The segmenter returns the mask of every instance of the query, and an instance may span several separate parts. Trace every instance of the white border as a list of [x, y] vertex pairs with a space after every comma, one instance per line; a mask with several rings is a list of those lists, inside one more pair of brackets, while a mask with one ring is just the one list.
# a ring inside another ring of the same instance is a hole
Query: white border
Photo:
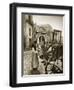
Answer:
[[[25, 83], [38, 82], [42, 82], [51, 81], [49, 82], [54, 81], [62, 81], [69, 80], [69, 11], [67, 10], [61, 10], [57, 9], [59, 10], [51, 9], [45, 9], [37, 8], [39, 9], [35, 8], [28, 8], [24, 7], [26, 8], [21, 7], [19, 8], [18, 6], [17, 11], [17, 83]], [[64, 21], [63, 28], [64, 42], [64, 53], [63, 51], [64, 55], [63, 57], [64, 59], [64, 75], [45, 75], [35, 76], [29, 77], [31, 76], [25, 77], [21, 77], [21, 59], [22, 61], [21, 55], [22, 57], [21, 52], [21, 34], [22, 36], [21, 31], [21, 14], [22, 12], [31, 13], [41, 13], [56, 14], [64, 14]]]

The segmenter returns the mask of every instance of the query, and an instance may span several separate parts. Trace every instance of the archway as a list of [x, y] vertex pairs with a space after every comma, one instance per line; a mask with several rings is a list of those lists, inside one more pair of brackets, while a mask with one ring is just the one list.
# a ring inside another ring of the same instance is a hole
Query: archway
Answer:
[[45, 43], [45, 37], [44, 36], [40, 36], [39, 39], [39, 43], [40, 45], [44, 45]]

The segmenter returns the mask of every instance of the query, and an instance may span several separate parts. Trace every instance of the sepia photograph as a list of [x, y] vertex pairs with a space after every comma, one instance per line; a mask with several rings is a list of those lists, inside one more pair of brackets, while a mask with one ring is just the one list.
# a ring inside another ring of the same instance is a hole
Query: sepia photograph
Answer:
[[64, 70], [63, 65], [63, 15], [55, 15], [51, 14], [47, 15], [29, 14], [23, 13], [21, 14], [22, 26], [22, 66], [21, 64], [22, 68], [22, 76], [27, 75], [41, 75], [52, 74], [50, 75], [55, 74], [63, 74], [63, 68]]

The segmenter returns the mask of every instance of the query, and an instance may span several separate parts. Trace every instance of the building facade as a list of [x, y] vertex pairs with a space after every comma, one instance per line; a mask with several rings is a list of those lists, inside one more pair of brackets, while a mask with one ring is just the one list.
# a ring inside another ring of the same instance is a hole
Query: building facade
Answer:
[[53, 32], [54, 36], [52, 37], [54, 37], [54, 41], [58, 43], [63, 43], [62, 36], [62, 31], [54, 29], [54, 34]]
[[33, 27], [33, 23], [32, 16], [30, 15], [26, 15], [22, 14], [22, 17], [23, 21], [22, 19], [23, 23], [22, 21], [23, 28], [24, 38], [23, 42], [24, 40], [24, 49], [27, 50], [31, 48], [32, 42], [32, 35]]

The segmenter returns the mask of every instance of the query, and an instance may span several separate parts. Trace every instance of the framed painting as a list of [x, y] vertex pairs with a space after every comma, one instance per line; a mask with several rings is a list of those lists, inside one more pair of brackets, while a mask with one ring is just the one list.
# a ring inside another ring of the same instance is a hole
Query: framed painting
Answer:
[[71, 84], [72, 82], [72, 7], [70, 6], [66, 6], [48, 5], [35, 4], [19, 3], [13, 3], [11, 4], [10, 5], [10, 86], [14, 87], [29, 86], [49, 85], [60, 84]]

